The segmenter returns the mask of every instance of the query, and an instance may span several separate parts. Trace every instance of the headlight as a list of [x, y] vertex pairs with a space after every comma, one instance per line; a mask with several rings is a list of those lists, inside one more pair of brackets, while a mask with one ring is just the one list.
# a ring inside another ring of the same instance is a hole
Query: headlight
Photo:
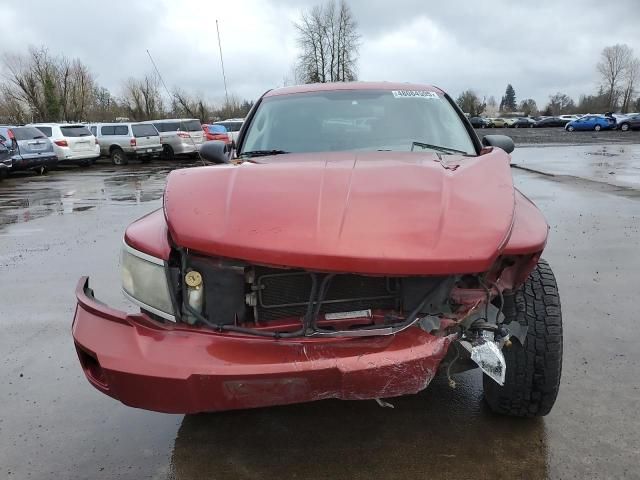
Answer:
[[125, 244], [122, 249], [121, 262], [123, 291], [132, 301], [148, 311], [168, 320], [175, 321], [174, 312], [165, 271], [163, 260], [136, 250]]

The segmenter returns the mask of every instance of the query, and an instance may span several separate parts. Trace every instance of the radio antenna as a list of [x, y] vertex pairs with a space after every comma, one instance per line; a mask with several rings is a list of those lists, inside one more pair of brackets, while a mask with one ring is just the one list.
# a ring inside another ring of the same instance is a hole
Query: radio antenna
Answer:
[[226, 76], [224, 66], [222, 51], [221, 45], [219, 28], [218, 24], [218, 20], [216, 18], [216, 25], [218, 40], [220, 56], [221, 65], [224, 85], [225, 90], [225, 94], [226, 104], [229, 105], [229, 101], [227, 87]]

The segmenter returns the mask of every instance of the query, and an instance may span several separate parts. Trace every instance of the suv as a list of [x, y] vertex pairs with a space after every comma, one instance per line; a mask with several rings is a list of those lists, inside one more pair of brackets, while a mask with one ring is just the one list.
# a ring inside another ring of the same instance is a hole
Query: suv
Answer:
[[72, 163], [87, 166], [91, 165], [100, 155], [100, 147], [95, 136], [89, 130], [85, 125], [75, 124], [37, 123], [39, 124], [29, 124], [38, 129], [52, 141], [54, 152], [56, 153], [59, 163]]
[[163, 156], [169, 160], [174, 159], [176, 155], [186, 155], [197, 156], [201, 146], [205, 140], [200, 120], [196, 119], [167, 119], [153, 121], [153, 124], [162, 135]]
[[129, 159], [140, 159], [144, 164], [160, 156], [162, 151], [161, 137], [152, 123], [108, 123], [89, 125], [89, 130], [98, 139], [101, 155], [110, 156], [114, 165], [126, 165]]
[[0, 142], [7, 148], [10, 158], [2, 162], [7, 167], [9, 171], [32, 170], [42, 174], [57, 165], [58, 159], [53, 149], [52, 142], [39, 130], [30, 126], [0, 126]]
[[244, 122], [244, 118], [236, 118], [215, 122], [212, 125], [223, 125], [226, 129], [232, 141], [237, 141], [240, 130]]

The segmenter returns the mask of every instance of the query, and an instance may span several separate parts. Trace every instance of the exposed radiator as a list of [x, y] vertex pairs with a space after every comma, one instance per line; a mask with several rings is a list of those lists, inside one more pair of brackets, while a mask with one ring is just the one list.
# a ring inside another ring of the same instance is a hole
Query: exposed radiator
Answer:
[[[310, 273], [297, 270], [285, 270], [256, 267], [256, 285], [258, 289], [258, 300], [257, 313], [260, 321], [265, 321], [289, 317], [301, 317], [307, 312], [312, 286], [312, 278]], [[347, 274], [337, 274], [332, 279], [330, 285], [320, 309], [321, 313], [345, 312], [369, 309], [399, 309], [401, 301], [399, 279], [390, 277], [370, 277]]]

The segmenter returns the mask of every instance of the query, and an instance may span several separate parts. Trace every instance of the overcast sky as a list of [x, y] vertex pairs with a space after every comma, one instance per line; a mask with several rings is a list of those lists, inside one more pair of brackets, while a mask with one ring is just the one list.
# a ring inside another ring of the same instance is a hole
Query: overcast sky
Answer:
[[[360, 79], [406, 81], [436, 84], [454, 96], [471, 87], [481, 95], [501, 97], [508, 82], [513, 84], [518, 100], [534, 98], [541, 107], [551, 94], [561, 90], [577, 100], [578, 94], [594, 92], [598, 83], [595, 67], [603, 46], [626, 42], [640, 57], [640, 0], [584, 1], [479, 2], [459, 1], [432, 2], [417, 0], [350, 0], [349, 4], [359, 25], [362, 39], [358, 69]], [[44, 45], [53, 53], [79, 58], [90, 66], [100, 84], [119, 94], [124, 79], [153, 71], [145, 49], [150, 50], [169, 88], [177, 86], [217, 102], [224, 94], [214, 19], [219, 19], [229, 92], [253, 100], [266, 90], [281, 85], [285, 77], [290, 77], [297, 53], [294, 23], [302, 10], [320, 2], [287, 0], [239, 0], [213, 1], [137, 0], [100, 2], [35, 0], [28, 1], [0, 0], [2, 24], [0, 31], [0, 54], [25, 52], [29, 45]]]

